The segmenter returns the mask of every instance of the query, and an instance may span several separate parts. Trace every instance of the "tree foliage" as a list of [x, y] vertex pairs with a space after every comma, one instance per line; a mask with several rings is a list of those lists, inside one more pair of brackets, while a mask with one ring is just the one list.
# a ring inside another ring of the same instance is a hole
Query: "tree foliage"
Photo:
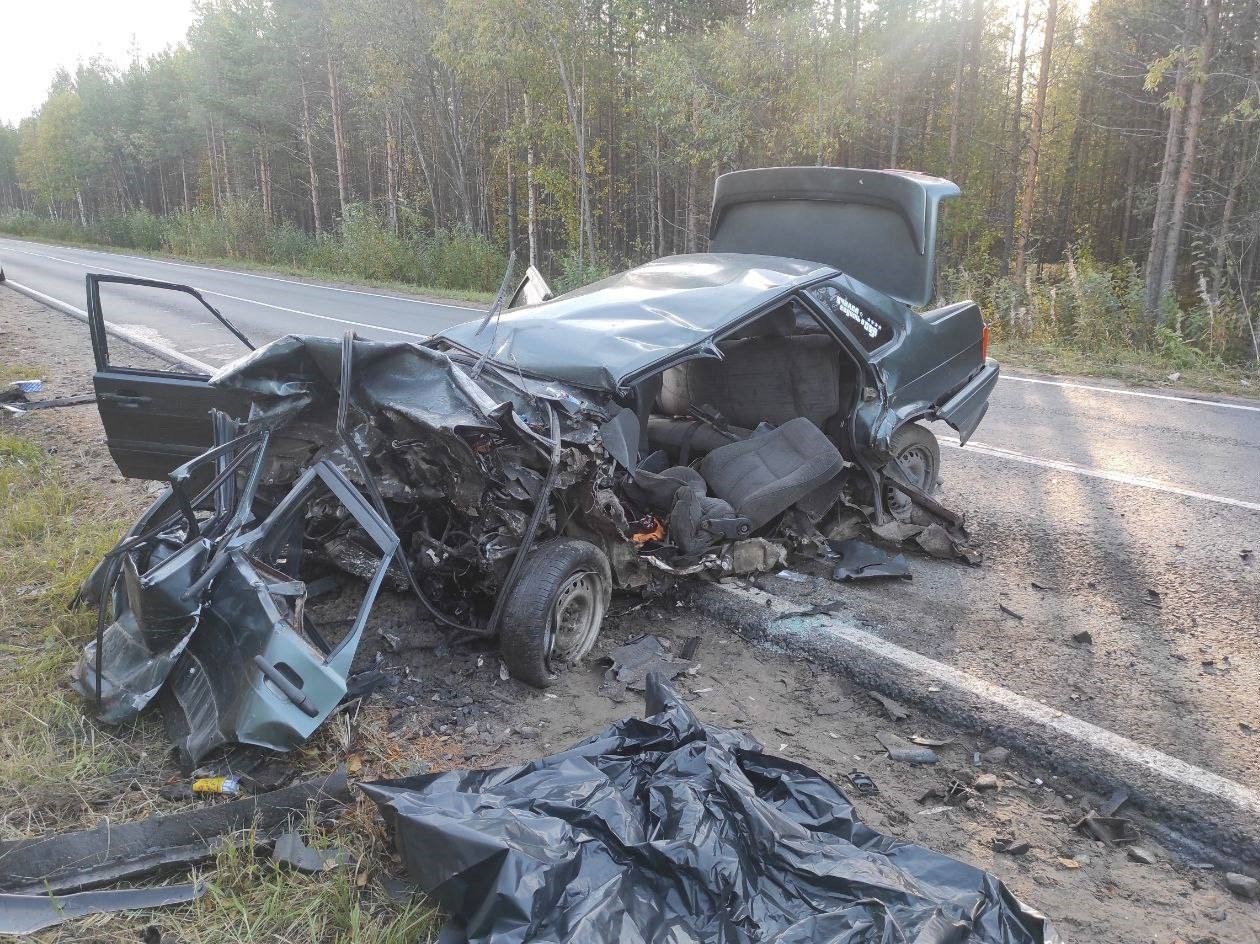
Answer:
[[[162, 233], [200, 233], [205, 219], [254, 220], [295, 259], [323, 239], [478, 240], [473, 254], [529, 246], [538, 265], [567, 281], [667, 253], [704, 250], [712, 179], [726, 170], [785, 163], [910, 168], [957, 179], [965, 196], [947, 210], [944, 257], [949, 281], [978, 295], [1001, 330], [1159, 345], [1163, 328], [1208, 356], [1260, 360], [1250, 322], [1260, 281], [1260, 5], [1254, 0], [1098, 0], [1084, 8], [1043, 0], [1009, 5], [988, 0], [203, 0], [184, 44], [126, 69], [92, 61], [56, 79], [42, 108], [15, 128], [0, 126], [0, 208], [86, 227], [141, 211], [168, 220]], [[1085, 318], [1109, 318], [1107, 326], [1077, 324]], [[1131, 292], [1135, 271], [1147, 291]]]

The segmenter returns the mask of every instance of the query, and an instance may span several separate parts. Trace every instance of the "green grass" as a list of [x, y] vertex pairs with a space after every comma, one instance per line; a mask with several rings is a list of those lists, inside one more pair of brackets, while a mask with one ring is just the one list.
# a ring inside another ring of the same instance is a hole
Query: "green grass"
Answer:
[[[65, 684], [65, 676], [93, 627], [90, 614], [66, 609], [80, 582], [116, 539], [121, 527], [89, 489], [68, 480], [35, 443], [0, 432], [0, 656], [9, 664], [0, 677], [0, 788], [0, 838], [12, 838], [13, 829], [24, 831], [30, 823], [50, 826], [76, 802], [68, 785], [83, 782], [87, 792], [78, 794], [88, 803], [96, 791], [86, 782], [133, 758], [118, 739], [92, 730], [82, 721], [80, 709]], [[25, 821], [14, 821], [20, 810], [25, 810]]]
[[0, 364], [0, 388], [6, 387], [11, 383], [18, 380], [37, 379], [41, 376], [38, 368], [18, 363], [10, 365]]
[[[188, 808], [188, 804], [163, 800], [157, 789], [171, 774], [169, 747], [157, 721], [147, 716], [135, 724], [109, 730], [87, 719], [68, 682], [69, 673], [94, 630], [95, 612], [67, 608], [81, 582], [129, 523], [116, 516], [110, 496], [92, 483], [76, 482], [32, 440], [0, 431], [0, 841], [89, 827], [104, 821], [121, 822]], [[255, 856], [248, 836], [221, 850], [214, 867], [203, 872], [208, 894], [190, 905], [144, 913], [91, 916], [47, 933], [59, 940], [135, 942], [142, 927], [153, 923], [186, 944], [223, 944], [238, 941], [365, 942], [387, 944], [432, 940], [439, 918], [424, 897], [401, 903], [385, 895], [379, 882], [392, 869], [386, 840], [371, 803], [360, 796], [333, 824], [304, 823], [303, 833], [309, 845], [342, 847], [353, 853], [355, 865], [312, 877], [286, 872]], [[353, 755], [372, 775], [398, 775], [425, 745], [400, 745], [389, 731], [385, 708], [361, 708], [354, 720], [340, 715], [290, 758], [312, 777]], [[39, 373], [0, 365], [0, 377]]]

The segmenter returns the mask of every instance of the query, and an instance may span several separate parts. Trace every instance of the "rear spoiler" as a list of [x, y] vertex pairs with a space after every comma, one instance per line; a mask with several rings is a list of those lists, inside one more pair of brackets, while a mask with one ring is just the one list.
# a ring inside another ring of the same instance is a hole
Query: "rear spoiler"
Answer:
[[934, 261], [939, 202], [961, 193], [952, 181], [910, 171], [819, 167], [783, 167], [735, 171], [716, 178], [710, 228], [711, 251], [753, 253], [803, 259], [829, 265], [908, 305], [926, 305], [933, 295]]

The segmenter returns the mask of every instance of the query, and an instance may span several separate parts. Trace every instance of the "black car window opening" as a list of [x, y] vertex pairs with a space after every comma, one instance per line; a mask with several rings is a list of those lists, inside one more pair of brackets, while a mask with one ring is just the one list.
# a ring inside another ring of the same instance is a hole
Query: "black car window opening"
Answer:
[[827, 282], [807, 290], [812, 298], [833, 315], [844, 326], [866, 353], [873, 353], [893, 339], [894, 331], [892, 327], [862, 307], [833, 282]]

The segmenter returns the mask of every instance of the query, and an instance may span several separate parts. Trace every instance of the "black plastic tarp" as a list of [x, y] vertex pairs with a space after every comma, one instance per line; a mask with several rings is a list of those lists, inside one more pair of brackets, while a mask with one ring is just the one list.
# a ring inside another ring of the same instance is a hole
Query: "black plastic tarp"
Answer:
[[842, 790], [808, 767], [767, 753], [746, 734], [702, 724], [655, 674], [647, 686], [647, 718], [622, 721], [566, 751], [519, 766], [493, 770], [453, 772], [364, 785], [363, 789], [380, 805], [410, 876], [452, 916], [443, 940], [487, 942], [778, 942], [877, 942], [1029, 944], [1062, 941], [1045, 918], [1023, 905], [992, 875], [939, 853], [877, 833], [859, 821]]

